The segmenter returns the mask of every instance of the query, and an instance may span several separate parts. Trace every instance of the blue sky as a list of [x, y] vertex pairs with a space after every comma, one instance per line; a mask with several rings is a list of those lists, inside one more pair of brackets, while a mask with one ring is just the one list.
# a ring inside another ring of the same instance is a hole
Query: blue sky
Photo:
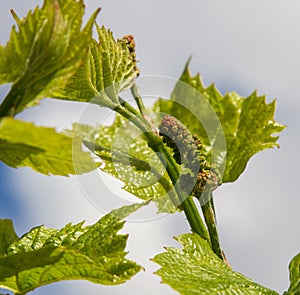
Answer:
[[[216, 193], [217, 214], [222, 245], [233, 268], [265, 286], [282, 292], [288, 285], [287, 264], [293, 256], [300, 251], [299, 212], [300, 203], [298, 186], [299, 182], [298, 172], [300, 143], [299, 133], [300, 119], [300, 100], [299, 96], [300, 74], [300, 1], [259, 0], [245, 1], [232, 0], [226, 1], [191, 0], [184, 2], [176, 0], [170, 1], [105, 0], [101, 1], [86, 0], [88, 15], [98, 6], [103, 7], [97, 22], [111, 28], [117, 38], [130, 33], [135, 36], [141, 75], [160, 75], [175, 78], [179, 76], [188, 57], [193, 54], [191, 65], [193, 73], [200, 72], [206, 85], [214, 81], [222, 93], [233, 90], [245, 96], [257, 89], [260, 94], [267, 94], [268, 101], [277, 98], [276, 120], [288, 126], [280, 138], [281, 148], [262, 152], [251, 160], [246, 170], [236, 183], [222, 186]], [[13, 218], [19, 235], [41, 223], [51, 227], [60, 227], [68, 222], [86, 219], [88, 223], [95, 221], [103, 214], [85, 198], [76, 178], [49, 177], [35, 173], [26, 167], [17, 170], [0, 165], [1, 177], [1, 217]], [[86, 282], [71, 282], [55, 284], [36, 290], [32, 294], [112, 294], [130, 294], [143, 290], [144, 295], [156, 294], [160, 295], [177, 294], [168, 287], [161, 285], [157, 276], [151, 275], [158, 267], [148, 260], [162, 250], [164, 246], [174, 246], [178, 244], [171, 238], [189, 230], [184, 217], [178, 214], [148, 222], [129, 222], [125, 229], [130, 235], [128, 247], [130, 257], [146, 267], [146, 272], [138, 274], [133, 280], [122, 286], [112, 287], [97, 286]], [[47, 100], [40, 105], [21, 114], [19, 118], [40, 124], [63, 128], [78, 120], [82, 107]], [[42, 1], [22, 1], [12, 0], [0, 3], [0, 43], [5, 44], [13, 21], [9, 13], [11, 7], [21, 16]], [[100, 193], [113, 196], [120, 193], [120, 188], [113, 191], [103, 184]], [[1, 99], [6, 90], [2, 87], [0, 91]]]

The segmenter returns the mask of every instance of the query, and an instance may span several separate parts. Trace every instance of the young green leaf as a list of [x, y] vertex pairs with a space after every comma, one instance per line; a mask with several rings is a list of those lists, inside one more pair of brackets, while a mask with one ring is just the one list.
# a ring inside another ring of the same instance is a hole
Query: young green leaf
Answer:
[[9, 166], [16, 168], [27, 166], [39, 172], [47, 175], [49, 174], [66, 176], [70, 174], [81, 174], [96, 169], [98, 165], [92, 160], [89, 152], [83, 152], [81, 144], [74, 142], [72, 138], [56, 132], [54, 128], [38, 127], [31, 123], [22, 121], [7, 117], [0, 120], [0, 160]]
[[152, 200], [156, 202], [159, 212], [172, 212], [176, 209], [171, 200], [175, 195], [172, 184], [166, 172], [164, 167], [156, 154], [149, 147], [146, 142], [135, 127], [128, 121], [120, 116], [117, 116], [115, 122], [110, 126], [99, 126], [97, 129], [90, 126], [76, 124], [74, 128], [75, 134], [83, 138], [85, 145], [101, 159], [105, 165], [101, 169], [105, 172], [124, 182], [124, 189], [139, 198], [145, 200]]
[[300, 293], [300, 253], [294, 257], [290, 263], [289, 267], [290, 275], [290, 286], [287, 292], [284, 293], [284, 295], [299, 295]]
[[[199, 135], [203, 141], [204, 148], [209, 151], [213, 149], [221, 133], [225, 133], [226, 145], [223, 152], [227, 152], [225, 169], [223, 177], [223, 182], [234, 182], [244, 170], [248, 162], [253, 155], [265, 149], [278, 146], [277, 142], [278, 137], [273, 135], [282, 131], [285, 128], [274, 120], [274, 114], [276, 105], [275, 101], [267, 104], [264, 96], [259, 96], [255, 92], [248, 97], [244, 98], [233, 92], [227, 93], [223, 96], [212, 84], [205, 89], [199, 74], [192, 78], [187, 64], [171, 96], [171, 100], [167, 101], [160, 99], [155, 106], [156, 111], [167, 113], [177, 118], [188, 127], [191, 132]], [[219, 161], [225, 160], [221, 156]], [[207, 133], [207, 131], [211, 136], [209, 139]]]
[[17, 25], [12, 28], [10, 39], [5, 47], [0, 47], [0, 83], [13, 83], [11, 90], [0, 107], [0, 116], [14, 115], [20, 112], [26, 107], [35, 104], [41, 99], [47, 97], [51, 97], [53, 93], [65, 85], [70, 78], [75, 74], [87, 53], [91, 37], [92, 29], [98, 10], [94, 13], [84, 28], [81, 31], [82, 19], [84, 12], [84, 6], [83, 1], [63, 0], [45, 0], [42, 8], [35, 8], [34, 11], [30, 11], [24, 19], [19, 20], [14, 12]]
[[42, 226], [36, 227], [8, 247], [7, 254], [0, 257], [0, 288], [5, 288], [21, 294], [25, 294], [41, 286], [63, 280], [88, 280], [95, 283], [109, 285], [114, 285], [123, 283], [129, 279], [139, 271], [141, 267], [135, 263], [126, 259], [125, 247], [128, 236], [117, 234], [124, 224], [121, 220], [138, 209], [145, 204], [136, 204], [115, 210], [101, 218], [97, 223], [91, 226], [83, 227], [83, 222], [76, 225], [69, 224], [60, 230], [48, 229]]
[[96, 103], [103, 106], [107, 106], [113, 108], [119, 104], [118, 95], [119, 92], [131, 86], [134, 80], [138, 75], [135, 58], [133, 58], [131, 50], [126, 42], [122, 39], [115, 41], [111, 31], [103, 27], [97, 27], [98, 37], [99, 41], [92, 40], [89, 52], [83, 65], [78, 69], [77, 73], [64, 88], [57, 92], [55, 97], [61, 99]]
[[188, 295], [202, 295], [206, 294], [210, 295], [217, 294], [231, 295], [240, 294], [268, 294], [272, 295], [279, 294], [274, 291], [270, 290], [255, 283], [239, 273], [234, 271], [214, 254], [206, 241], [196, 234], [184, 234], [176, 238], [182, 245], [184, 249], [172, 248], [167, 248], [165, 252], [158, 255], [152, 260], [162, 266], [156, 273], [162, 277], [162, 282], [169, 285], [181, 294]]

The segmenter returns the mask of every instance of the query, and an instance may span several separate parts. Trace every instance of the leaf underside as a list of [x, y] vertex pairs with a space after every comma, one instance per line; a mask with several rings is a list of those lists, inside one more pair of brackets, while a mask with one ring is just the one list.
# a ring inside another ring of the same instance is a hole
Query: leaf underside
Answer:
[[135, 263], [125, 258], [127, 254], [124, 250], [128, 236], [117, 234], [124, 224], [121, 220], [141, 207], [141, 203], [120, 208], [103, 217], [95, 225], [83, 227], [83, 222], [75, 225], [69, 224], [60, 230], [51, 229], [40, 226], [33, 229], [8, 247], [6, 255], [0, 256], [0, 287], [22, 294], [26, 293], [44, 285], [63, 280], [88, 280], [95, 283], [107, 285], [114, 285], [123, 283], [141, 270], [141, 267]]
[[0, 160], [9, 166], [16, 168], [27, 166], [39, 172], [47, 175], [51, 174], [56, 175], [67, 176], [70, 174], [81, 174], [96, 169], [98, 165], [92, 159], [89, 152], [82, 151], [81, 143], [77, 143], [70, 137], [56, 132], [55, 129], [46, 127], [38, 127], [31, 123], [22, 121], [7, 117], [2, 119], [0, 123]]
[[182, 249], [174, 248], [166, 248], [166, 252], [156, 255], [153, 261], [159, 264], [161, 267], [156, 273], [162, 278], [162, 282], [169, 285], [181, 294], [186, 295], [218, 295], [222, 294], [226, 295], [247, 294], [255, 295], [262, 294], [279, 294], [274, 291], [270, 290], [255, 283], [237, 272], [235, 272], [215, 255], [206, 241], [196, 234], [184, 234], [176, 238], [183, 248]]
[[111, 126], [100, 126], [96, 128], [89, 126], [76, 124], [74, 127], [75, 137], [82, 137], [88, 147], [101, 159], [104, 164], [101, 170], [111, 175], [124, 182], [124, 189], [139, 198], [145, 200], [151, 200], [155, 201], [159, 212], [175, 212], [176, 209], [171, 200], [174, 196], [174, 192], [172, 184], [166, 172], [165, 168], [153, 150], [149, 148], [147, 143], [136, 127], [124, 118], [117, 116], [114, 122]]

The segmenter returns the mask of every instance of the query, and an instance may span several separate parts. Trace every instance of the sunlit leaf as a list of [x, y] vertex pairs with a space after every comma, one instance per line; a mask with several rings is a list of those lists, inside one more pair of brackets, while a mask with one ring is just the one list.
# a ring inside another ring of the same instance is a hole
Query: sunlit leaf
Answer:
[[162, 282], [169, 285], [181, 294], [186, 295], [217, 295], [222, 294], [226, 295], [247, 294], [252, 295], [256, 294], [273, 295], [279, 294], [274, 291], [268, 289], [255, 283], [239, 273], [234, 271], [213, 253], [207, 241], [206, 241], [196, 234], [185, 234], [176, 238], [183, 248], [166, 248], [166, 252], [156, 255], [153, 261], [157, 263], [162, 267], [156, 273], [162, 278]]
[[[171, 96], [171, 100], [160, 100], [156, 103], [155, 110], [161, 112], [167, 113], [177, 118], [188, 127], [191, 132], [199, 135], [203, 140], [205, 148], [209, 151], [213, 149], [218, 149], [218, 143], [224, 150], [224, 157], [219, 157], [220, 165], [222, 165], [221, 161], [227, 160], [223, 177], [223, 182], [234, 182], [244, 170], [251, 157], [260, 151], [278, 146], [277, 140], [279, 136], [273, 136], [281, 131], [285, 128], [274, 120], [274, 115], [276, 102], [266, 103], [266, 98], [263, 96], [259, 96], [256, 92], [245, 98], [234, 92], [227, 93], [223, 95], [219, 92], [213, 84], [206, 88], [204, 87], [199, 74], [194, 77], [190, 74], [189, 68], [187, 64]], [[226, 141], [226, 145], [220, 145], [220, 139], [223, 135]], [[222, 154], [222, 150], [217, 152]]]
[[20, 112], [26, 107], [37, 103], [40, 99], [52, 96], [54, 92], [63, 87], [76, 72], [86, 56], [91, 38], [92, 26], [99, 11], [96, 11], [82, 30], [81, 29], [84, 6], [83, 1], [63, 0], [45, 0], [43, 6], [30, 11], [24, 19], [18, 19], [14, 12], [14, 16], [17, 22], [17, 26], [13, 26], [9, 40], [5, 47], [0, 47], [0, 83], [13, 83], [11, 90], [0, 107], [0, 116], [13, 115]]
[[31, 123], [22, 121], [7, 117], [2, 119], [0, 123], [0, 160], [9, 166], [16, 168], [28, 166], [37, 171], [44, 174], [49, 174], [66, 176], [70, 174], [79, 174], [93, 170], [97, 168], [97, 164], [92, 159], [89, 152], [83, 152], [81, 143], [74, 142], [72, 138], [64, 134], [58, 133], [53, 128], [39, 127]]
[[141, 267], [135, 263], [125, 258], [127, 253], [124, 251], [128, 236], [118, 234], [118, 232], [123, 226], [125, 222], [119, 221], [138, 209], [143, 205], [139, 204], [135, 204], [130, 206], [120, 208], [106, 215], [93, 225], [84, 227], [82, 222], [75, 225], [69, 224], [60, 230], [49, 229], [42, 226], [34, 228], [17, 241], [11, 244], [7, 250], [7, 254], [0, 257], [0, 288], [4, 288], [18, 293], [19, 294], [24, 294], [38, 287], [55, 282], [63, 280], [88, 280], [95, 283], [107, 285], [114, 285], [123, 283], [141, 270]]
[[56, 93], [56, 97], [61, 99], [96, 103], [103, 106], [107, 106], [113, 108], [119, 104], [118, 95], [119, 92], [131, 86], [134, 80], [138, 75], [138, 71], [136, 67], [136, 61], [131, 52], [126, 42], [122, 39], [116, 41], [113, 36], [111, 31], [102, 26], [103, 27], [97, 27], [98, 37], [99, 41], [93, 40], [91, 43], [90, 50], [83, 65], [79, 68], [77, 73], [64, 88]]

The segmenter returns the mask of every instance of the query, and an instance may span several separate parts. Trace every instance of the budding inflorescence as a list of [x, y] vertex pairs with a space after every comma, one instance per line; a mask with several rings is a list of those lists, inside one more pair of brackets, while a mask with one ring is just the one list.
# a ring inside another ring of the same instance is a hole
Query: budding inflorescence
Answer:
[[[207, 155], [203, 152], [201, 139], [196, 135], [192, 135], [186, 127], [180, 121], [173, 117], [167, 115], [162, 120], [159, 126], [160, 135], [163, 137], [163, 140], [174, 152], [173, 156], [176, 162], [181, 165], [184, 164], [184, 166], [192, 171], [193, 176], [189, 174], [181, 174], [180, 181], [181, 188], [185, 191], [189, 187], [193, 194], [200, 197], [205, 187], [212, 191], [220, 184], [220, 179], [218, 171], [215, 166], [210, 164], [207, 160]], [[190, 181], [195, 181], [194, 187], [191, 187]]]
[[133, 35], [126, 35], [120, 40], [124, 41], [131, 55], [134, 66], [135, 64], [134, 68], [137, 73], [138, 77], [140, 73], [138, 68], [136, 64], [137, 63], [136, 56], [135, 47], [135, 43]]

